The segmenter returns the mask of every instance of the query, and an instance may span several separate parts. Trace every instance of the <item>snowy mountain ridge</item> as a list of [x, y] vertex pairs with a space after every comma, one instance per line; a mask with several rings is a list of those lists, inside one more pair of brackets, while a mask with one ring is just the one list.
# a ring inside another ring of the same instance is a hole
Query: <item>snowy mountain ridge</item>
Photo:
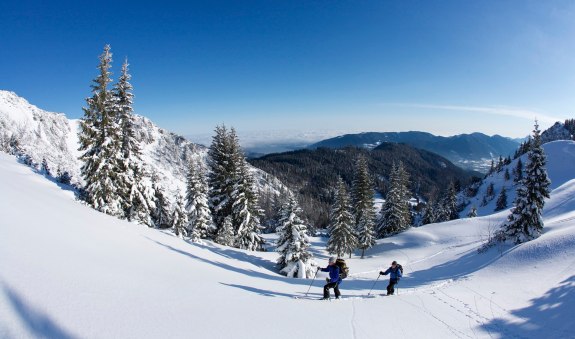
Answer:
[[[77, 183], [81, 181], [80, 171], [81, 163], [78, 159], [80, 155], [78, 137], [79, 120], [69, 120], [63, 113], [54, 113], [45, 111], [31, 104], [25, 99], [13, 92], [0, 90], [0, 151], [14, 152], [14, 146], [23, 153], [29, 156], [34, 163], [39, 164], [45, 159], [53, 173], [59, 168], [63, 171], [68, 171], [72, 176], [72, 182]], [[183, 137], [167, 131], [158, 127], [151, 121], [143, 116], [135, 115], [136, 137], [140, 144], [142, 151], [142, 162], [147, 170], [158, 178], [160, 185], [170, 193], [167, 198], [171, 201], [175, 198], [177, 191], [184, 192], [185, 186], [185, 176], [190, 159], [198, 158], [205, 163], [207, 154], [207, 147], [190, 142]], [[274, 192], [283, 186], [278, 180], [258, 169], [252, 168], [259, 190], [268, 190]]]

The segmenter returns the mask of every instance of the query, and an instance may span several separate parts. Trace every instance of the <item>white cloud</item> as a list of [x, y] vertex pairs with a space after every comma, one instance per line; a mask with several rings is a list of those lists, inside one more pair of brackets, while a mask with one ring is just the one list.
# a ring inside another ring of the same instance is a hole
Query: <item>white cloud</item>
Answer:
[[538, 112], [519, 108], [497, 107], [462, 106], [454, 105], [417, 104], [413, 104], [399, 103], [397, 104], [391, 104], [398, 106], [419, 108], [428, 109], [434, 109], [456, 111], [461, 111], [481, 113], [496, 115], [510, 116], [530, 120], [532, 121], [536, 119], [542, 122], [552, 123], [563, 120], [563, 119]]

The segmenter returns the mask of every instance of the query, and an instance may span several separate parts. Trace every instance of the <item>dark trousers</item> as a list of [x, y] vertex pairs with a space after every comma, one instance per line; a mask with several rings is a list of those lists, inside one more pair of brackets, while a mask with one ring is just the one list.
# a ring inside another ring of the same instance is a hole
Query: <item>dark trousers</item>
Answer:
[[329, 283], [324, 286], [324, 298], [329, 298], [330, 296], [329, 289], [333, 287], [334, 291], [336, 298], [339, 298], [341, 294], [340, 293], [338, 286], [338, 282], [331, 282], [333, 283]]
[[390, 279], [389, 283], [387, 287], [387, 294], [389, 295], [393, 295], [395, 291], [395, 286], [398, 282], [398, 280], [396, 279]]

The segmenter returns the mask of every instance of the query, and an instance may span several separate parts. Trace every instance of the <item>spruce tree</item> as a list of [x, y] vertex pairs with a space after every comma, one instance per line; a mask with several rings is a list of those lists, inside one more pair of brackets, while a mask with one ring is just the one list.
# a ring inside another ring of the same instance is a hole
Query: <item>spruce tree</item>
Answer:
[[378, 227], [378, 236], [383, 237], [398, 233], [407, 230], [411, 225], [411, 216], [408, 203], [409, 195], [408, 185], [409, 177], [403, 166], [401, 161], [393, 164], [390, 176], [390, 188], [386, 196], [386, 200], [381, 209], [381, 216]]
[[518, 158], [516, 166], [513, 171], [514, 177], [514, 181], [516, 184], [521, 182], [523, 179], [523, 164], [521, 160], [521, 158]]
[[453, 183], [450, 183], [441, 200], [440, 205], [440, 212], [438, 216], [438, 221], [440, 222], [454, 220], [459, 218], [458, 208], [457, 201], [457, 192]]
[[42, 160], [41, 169], [41, 173], [47, 176], [52, 176], [49, 166], [46, 159], [44, 157]]
[[208, 176], [209, 196], [209, 201], [214, 223], [218, 232], [223, 226], [224, 219], [232, 214], [232, 206], [231, 195], [233, 191], [234, 182], [235, 166], [229, 141], [227, 128], [223, 125], [221, 126], [216, 126], [214, 136], [208, 152], [208, 158], [209, 172]]
[[[138, 168], [142, 166], [141, 153], [138, 141], [136, 137], [134, 122], [132, 85], [130, 83], [131, 76], [128, 71], [128, 63], [126, 59], [122, 66], [121, 74], [113, 89], [115, 118], [120, 130], [120, 136], [119, 143], [120, 151], [119, 164], [121, 171], [118, 173], [117, 184], [126, 219], [132, 219], [134, 206], [131, 205], [130, 195], [133, 190], [139, 187], [135, 177], [137, 171], [141, 176], [143, 172]], [[138, 192], [144, 196], [145, 192]], [[138, 220], [143, 222], [146, 220]]]
[[188, 222], [186, 228], [193, 242], [198, 242], [202, 239], [210, 238], [216, 232], [214, 227], [208, 201], [208, 188], [203, 168], [198, 160], [189, 162], [187, 177], [186, 198], [186, 207]]
[[350, 211], [350, 204], [348, 194], [344, 183], [340, 176], [337, 182], [335, 200], [331, 210], [329, 230], [330, 237], [327, 243], [327, 251], [332, 254], [335, 254], [339, 257], [343, 257], [347, 252], [350, 255], [357, 246], [357, 238], [353, 228], [354, 228], [354, 222], [353, 217]]
[[131, 171], [134, 183], [131, 187], [127, 204], [128, 208], [126, 212], [127, 219], [130, 221], [136, 221], [153, 228], [155, 224], [152, 216], [156, 210], [155, 193], [155, 184], [153, 184], [151, 179], [140, 166], [135, 166]]
[[506, 188], [503, 186], [501, 190], [497, 200], [496, 203], [495, 211], [499, 211], [504, 209], [507, 208], [507, 199]]
[[231, 215], [224, 218], [222, 226], [218, 230], [218, 232], [215, 241], [219, 244], [226, 246], [233, 246], [235, 239]]
[[164, 189], [158, 184], [158, 180], [154, 177], [153, 182], [155, 208], [153, 211], [152, 216], [155, 227], [161, 229], [172, 228], [172, 222], [170, 210], [170, 203], [167, 199], [165, 195]]
[[536, 121], [528, 155], [528, 162], [525, 168], [525, 178], [518, 184], [516, 196], [515, 205], [507, 221], [503, 226], [503, 234], [500, 234], [498, 240], [510, 240], [517, 244], [534, 239], [540, 236], [544, 225], [542, 218], [542, 214], [545, 201], [543, 200], [549, 197], [549, 189], [550, 183], [545, 166], [546, 164], [546, 157], [543, 149], [541, 145], [541, 139], [539, 127]]
[[376, 241], [375, 226], [374, 194], [373, 185], [369, 175], [367, 161], [364, 156], [360, 156], [357, 160], [354, 172], [354, 178], [352, 184], [352, 209], [355, 220], [355, 229], [358, 239], [358, 248], [362, 251], [361, 258], [364, 258], [365, 250], [374, 246]]
[[304, 278], [311, 278], [314, 274], [314, 268], [313, 256], [309, 250], [310, 244], [305, 223], [300, 216], [302, 212], [295, 197], [290, 196], [289, 200], [283, 206], [277, 230], [279, 237], [276, 251], [281, 254], [277, 261], [280, 268], [280, 272], [289, 277]]
[[172, 228], [175, 235], [181, 238], [183, 238], [187, 236], [186, 226], [188, 222], [183, 200], [182, 196], [178, 192], [174, 206], [174, 210], [172, 214]]
[[228, 132], [225, 126], [217, 126], [208, 154], [210, 171], [208, 179], [210, 190], [210, 206], [218, 234], [223, 226], [223, 222], [226, 217], [231, 217], [235, 239], [235, 247], [251, 250], [259, 250], [263, 249], [264, 239], [260, 236], [261, 228], [259, 218], [262, 213], [258, 206], [258, 200], [254, 185], [254, 180], [249, 167], [241, 150], [236, 133], [233, 128]]
[[424, 225], [434, 223], [437, 221], [436, 209], [436, 205], [430, 200], [427, 204], [425, 208], [425, 210], [423, 214], [421, 224]]
[[[234, 157], [237, 165], [237, 175], [235, 176], [236, 182], [232, 196], [232, 218], [236, 232], [236, 248], [245, 249], [254, 251], [263, 250], [264, 240], [261, 236], [262, 227], [260, 223], [260, 216], [263, 214], [259, 207], [257, 194], [254, 187], [255, 183], [247, 162], [240, 150]], [[232, 127], [231, 138], [235, 138], [235, 132]], [[239, 151], [239, 142], [237, 145]]]
[[120, 129], [117, 123], [114, 107], [114, 97], [108, 86], [112, 81], [110, 72], [112, 57], [110, 46], [106, 44], [103, 54], [99, 57], [100, 63], [98, 67], [100, 73], [93, 81], [92, 90], [93, 96], [86, 99], [87, 107], [83, 108], [84, 116], [80, 123], [79, 138], [82, 164], [81, 173], [85, 182], [86, 201], [99, 211], [112, 215], [122, 217], [124, 216], [120, 190], [117, 185], [118, 173], [122, 173], [120, 162]]

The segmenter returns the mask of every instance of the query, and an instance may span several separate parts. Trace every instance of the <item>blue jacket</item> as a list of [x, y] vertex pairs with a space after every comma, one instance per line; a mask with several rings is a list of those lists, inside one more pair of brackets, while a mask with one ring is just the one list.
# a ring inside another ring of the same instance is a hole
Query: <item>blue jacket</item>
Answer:
[[330, 265], [325, 268], [321, 268], [321, 271], [325, 272], [329, 272], [330, 282], [331, 283], [337, 282], [337, 283], [341, 282], [340, 275], [340, 271], [338, 266], [334, 264], [335, 265]]
[[386, 275], [391, 273], [390, 278], [390, 279], [394, 279], [399, 280], [402, 276], [402, 274], [398, 266], [396, 266], [396, 268], [389, 267], [385, 272], [381, 272], [381, 274]]

